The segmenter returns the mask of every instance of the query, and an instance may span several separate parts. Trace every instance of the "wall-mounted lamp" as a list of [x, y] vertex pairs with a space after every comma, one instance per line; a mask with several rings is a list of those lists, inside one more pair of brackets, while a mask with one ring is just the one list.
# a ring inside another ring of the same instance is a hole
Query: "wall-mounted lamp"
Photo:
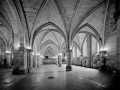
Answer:
[[31, 49], [31, 46], [27, 46], [26, 49]]
[[11, 51], [6, 50], [6, 53], [11, 53]]
[[99, 51], [105, 55], [103, 56], [108, 56], [107, 51], [105, 50], [101, 51]]
[[38, 52], [36, 55], [40, 55]]
[[45, 57], [41, 55], [40, 57], [43, 58]]
[[104, 56], [108, 56], [107, 52], [105, 50]]

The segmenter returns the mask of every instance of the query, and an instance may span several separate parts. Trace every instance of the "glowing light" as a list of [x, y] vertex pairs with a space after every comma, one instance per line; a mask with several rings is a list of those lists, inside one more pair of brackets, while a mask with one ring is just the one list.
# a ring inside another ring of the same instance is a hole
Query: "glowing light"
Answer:
[[62, 53], [57, 54], [60, 55], [62, 55]]
[[41, 55], [40, 57], [43, 58], [45, 57]]
[[70, 46], [70, 49], [72, 49], [72, 46]]
[[107, 47], [102, 48], [104, 47], [100, 48], [100, 51], [107, 51]]
[[40, 55], [38, 52], [36, 55]]
[[103, 46], [101, 49], [100, 47], [100, 51], [104, 51], [104, 50]]
[[11, 51], [6, 50], [6, 53], [11, 53]]
[[54, 55], [52, 58], [56, 58]]
[[28, 46], [25, 48], [30, 49], [31, 49], [31, 46]]
[[108, 56], [107, 52], [105, 55], [106, 56]]

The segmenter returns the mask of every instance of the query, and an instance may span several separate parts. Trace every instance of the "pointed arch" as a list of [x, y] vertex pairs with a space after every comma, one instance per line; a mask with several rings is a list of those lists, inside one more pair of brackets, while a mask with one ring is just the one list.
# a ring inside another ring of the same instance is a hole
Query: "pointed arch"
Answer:
[[13, 37], [14, 33], [12, 27], [5, 18], [0, 12], [0, 21], [4, 26], [5, 24], [5, 26], [7, 29], [12, 35]]
[[[42, 4], [41, 4], [40, 8], [39, 8], [34, 20], [32, 28], [31, 32], [33, 30], [36, 22], [38, 18], [40, 13], [48, 0], [43, 0]], [[31, 37], [31, 34], [30, 35]]]
[[[71, 35], [72, 40], [72, 42], [76, 34], [81, 33], [79, 32], [84, 33], [88, 33], [94, 36], [98, 41], [98, 42], [102, 43], [102, 40], [99, 34], [96, 30], [94, 30], [96, 29], [89, 24], [87, 23], [83, 25], [77, 29], [77, 32], [73, 33], [72, 37]], [[79, 31], [84, 28], [87, 27], [91, 29], [94, 33], [95, 34], [93, 34], [88, 31]]]
[[74, 41], [73, 42], [72, 49], [74, 45], [78, 47], [79, 51], [81, 52], [80, 46]]
[[48, 40], [46, 41], [41, 45], [39, 49], [41, 50], [42, 49], [47, 45], [50, 44], [52, 44], [56, 46], [58, 52], [58, 48], [59, 49], [55, 42], [51, 40]]
[[2, 42], [5, 46], [6, 47], [7, 46], [7, 42], [5, 41], [4, 40], [4, 39], [0, 37], [0, 42]]
[[[62, 37], [63, 35], [63, 37], [66, 42], [66, 37], [64, 33], [61, 29], [62, 28], [60, 28], [55, 24], [52, 22], [49, 22], [45, 23], [37, 28], [33, 34], [33, 37], [31, 37], [31, 45], [33, 46], [34, 41], [36, 36], [41, 32], [43, 28], [49, 25], [50, 25], [56, 28], [57, 29], [52, 29], [56, 32], [58, 32]], [[50, 31], [51, 31], [51, 30], [50, 29]]]
[[50, 50], [51, 51], [53, 55], [55, 55], [55, 51], [52, 47], [48, 46], [42, 53], [43, 53], [43, 55], [48, 51]]
[[77, 32], [77, 31], [79, 27], [85, 19], [89, 17], [92, 13], [101, 7], [107, 4], [107, 1], [106, 0], [100, 3], [100, 4], [96, 6], [84, 16], [80, 22], [78, 22], [78, 23], [74, 29], [73, 28], [73, 32]]
[[5, 37], [1, 31], [0, 32], [0, 38], [2, 38], [6, 45], [7, 41]]

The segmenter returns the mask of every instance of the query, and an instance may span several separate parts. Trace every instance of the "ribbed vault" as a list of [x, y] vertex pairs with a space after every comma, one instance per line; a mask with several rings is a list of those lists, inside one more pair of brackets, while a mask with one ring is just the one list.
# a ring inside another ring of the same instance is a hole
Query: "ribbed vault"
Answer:
[[22, 45], [26, 48], [29, 47], [35, 51], [33, 52], [40, 53], [44, 54], [43, 53], [48, 51], [56, 53], [60, 53], [63, 51], [61, 50], [71, 49], [73, 44], [74, 44], [81, 50], [83, 46], [86, 39], [87, 35], [91, 35], [93, 39], [92, 40], [99, 43], [100, 47], [104, 47], [111, 34], [115, 30], [116, 26], [113, 19], [113, 16], [112, 16], [115, 11], [115, 5], [113, 0], [0, 0], [0, 36], [4, 41], [7, 45], [7, 47], [11, 46], [19, 48], [20, 45]]

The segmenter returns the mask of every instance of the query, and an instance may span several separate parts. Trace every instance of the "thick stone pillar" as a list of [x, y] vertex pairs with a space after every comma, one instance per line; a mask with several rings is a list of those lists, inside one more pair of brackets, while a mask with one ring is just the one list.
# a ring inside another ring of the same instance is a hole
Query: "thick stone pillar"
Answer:
[[37, 55], [34, 55], [33, 66], [35, 69], [37, 66]]
[[78, 64], [77, 59], [77, 46], [75, 46], [74, 54], [75, 56], [75, 64]]
[[45, 57], [41, 56], [40, 57], [40, 62], [42, 66], [43, 64], [43, 58]]
[[66, 56], [67, 58], [66, 63], [67, 61], [66, 71], [71, 71], [72, 69], [71, 63], [72, 61], [71, 62], [72, 56], [72, 50], [68, 49], [66, 51]]
[[27, 67], [27, 50], [25, 48], [21, 47], [20, 46], [19, 51], [20, 59], [19, 57], [20, 61], [20, 70], [24, 72], [22, 73], [26, 73], [28, 68]]
[[92, 49], [92, 39], [91, 35], [88, 34], [87, 37], [87, 54], [88, 58], [89, 62], [88, 60], [88, 65], [86, 66], [91, 67], [91, 61]]
[[9, 67], [7, 68], [11, 67], [11, 53], [6, 53], [6, 67]]
[[101, 62], [101, 66], [100, 66], [102, 70], [105, 70], [106, 68], [106, 58], [105, 57], [106, 51], [100, 51], [99, 53], [99, 57]]
[[62, 65], [62, 54], [61, 54], [59, 55], [58, 56], [58, 64], [60, 68]]
[[41, 56], [39, 56], [39, 66], [43, 65], [42, 64], [41, 60], [42, 60]]
[[27, 50], [27, 62], [28, 72], [32, 72], [33, 70], [33, 58], [32, 51], [34, 50], [28, 49]]
[[20, 46], [17, 50], [17, 47], [16, 50], [14, 52], [14, 58], [13, 65], [14, 63], [13, 70], [13, 74], [23, 74], [27, 73], [28, 70], [27, 65], [27, 51], [24, 46], [24, 34], [23, 34], [21, 35], [20, 36]]
[[37, 67], [40, 67], [40, 55], [37, 55]]
[[58, 66], [58, 57], [56, 55], [55, 60], [56, 58], [56, 63]]
[[27, 73], [28, 69], [27, 64], [27, 51], [24, 47], [20, 47], [18, 51], [16, 52], [14, 56], [15, 56], [13, 63], [14, 67], [13, 70], [13, 74], [23, 74]]
[[30, 67], [33, 68], [33, 50], [31, 50], [30, 53]]

